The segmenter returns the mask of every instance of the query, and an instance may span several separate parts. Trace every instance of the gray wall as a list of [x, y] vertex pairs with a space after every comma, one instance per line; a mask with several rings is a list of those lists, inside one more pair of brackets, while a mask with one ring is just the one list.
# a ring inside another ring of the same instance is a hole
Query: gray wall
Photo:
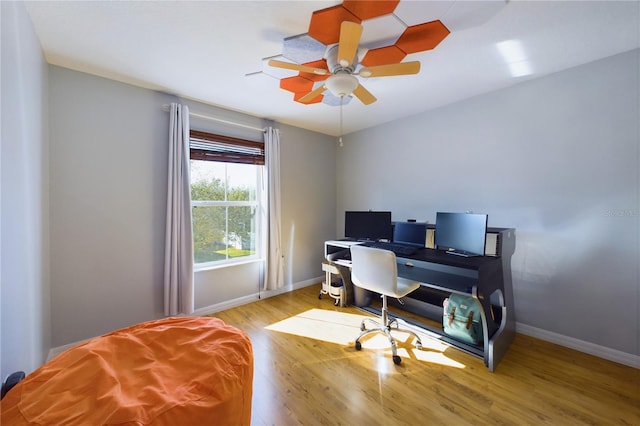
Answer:
[[393, 211], [393, 220], [412, 218], [434, 222], [436, 211], [471, 211], [489, 214], [489, 226], [516, 228], [516, 251], [512, 263], [517, 323], [631, 354], [639, 355], [639, 291], [638, 255], [640, 206], [639, 151], [639, 54], [636, 50], [458, 103], [413, 117], [345, 136], [345, 146], [338, 154], [338, 234], [343, 228], [343, 211], [351, 209], [384, 209]]
[[1, 188], [0, 192], [1, 216], [0, 299], [1, 323], [0, 342], [1, 380], [14, 371], [30, 372], [44, 361], [51, 343], [49, 269], [48, 145], [47, 124], [47, 67], [29, 18], [22, 3], [0, 2], [1, 28], [1, 151]]
[[291, 284], [322, 276], [321, 263], [324, 257], [324, 241], [335, 238], [336, 208], [336, 159], [337, 143], [334, 137], [313, 133], [294, 127], [282, 125], [281, 177], [282, 195], [282, 232], [283, 252], [285, 256], [285, 277], [289, 277]]
[[[172, 96], [57, 67], [50, 66], [51, 164], [51, 222], [52, 338], [54, 347], [85, 339], [138, 322], [161, 317], [163, 313], [162, 297], [165, 219], [168, 115], [161, 107], [177, 99]], [[286, 279], [287, 284], [317, 282], [323, 254], [322, 241], [332, 236], [335, 225], [335, 144], [328, 143], [332, 138], [312, 132], [285, 127], [282, 133], [282, 206], [285, 253], [289, 250], [291, 224], [296, 223], [294, 259], [286, 259], [288, 265]], [[195, 282], [196, 308], [201, 310], [238, 299], [257, 298], [260, 267], [257, 263], [197, 272]], [[194, 112], [261, 127], [261, 120], [233, 112], [184, 100]], [[251, 136], [236, 128], [193, 117], [191, 123], [194, 128], [245, 137]], [[325, 170], [330, 172], [327, 188], [315, 189]]]
[[164, 234], [166, 202], [168, 115], [160, 107], [176, 98], [162, 94], [58, 67], [52, 65], [49, 69], [50, 87], [50, 145], [52, 339], [53, 347], [92, 337], [138, 322], [162, 317], [163, 312], [163, 282]]

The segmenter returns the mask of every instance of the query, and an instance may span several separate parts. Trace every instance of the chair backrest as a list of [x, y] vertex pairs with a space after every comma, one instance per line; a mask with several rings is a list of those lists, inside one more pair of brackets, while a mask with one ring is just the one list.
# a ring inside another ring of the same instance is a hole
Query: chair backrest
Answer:
[[359, 287], [379, 293], [394, 296], [397, 292], [398, 283], [396, 257], [394, 253], [390, 251], [358, 245], [353, 245], [350, 247], [352, 264], [351, 275], [352, 282]]

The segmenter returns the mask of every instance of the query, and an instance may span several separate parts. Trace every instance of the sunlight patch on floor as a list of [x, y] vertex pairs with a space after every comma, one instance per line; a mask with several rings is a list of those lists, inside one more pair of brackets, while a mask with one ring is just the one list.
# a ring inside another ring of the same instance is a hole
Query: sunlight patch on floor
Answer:
[[[360, 332], [360, 324], [364, 318], [376, 318], [369, 315], [354, 314], [316, 308], [312, 309], [265, 327], [268, 330], [280, 332], [347, 346], [353, 345]], [[403, 358], [413, 358], [421, 361], [465, 369], [464, 365], [447, 357], [444, 353], [449, 346], [414, 326], [408, 325], [400, 320], [400, 328], [409, 328], [420, 335], [423, 347], [421, 351], [414, 347], [414, 337], [405, 332], [392, 330], [392, 334], [398, 343], [398, 355]], [[362, 350], [370, 350], [383, 351], [391, 353], [389, 342], [385, 335], [381, 333], [372, 333], [361, 340]], [[366, 324], [369, 329], [370, 324]]]
[[277, 331], [327, 342], [345, 345], [353, 343], [360, 331], [360, 322], [365, 318], [370, 318], [370, 316], [361, 315], [318, 309], [312, 309], [302, 313], [265, 327], [267, 330]]

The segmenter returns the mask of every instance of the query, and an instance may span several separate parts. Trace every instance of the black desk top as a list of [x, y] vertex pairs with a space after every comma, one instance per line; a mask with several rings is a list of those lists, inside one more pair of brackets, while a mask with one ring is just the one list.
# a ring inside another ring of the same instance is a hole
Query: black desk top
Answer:
[[473, 269], [477, 270], [484, 266], [494, 263], [500, 263], [500, 258], [489, 256], [481, 256], [465, 257], [449, 254], [442, 250], [439, 250], [427, 248], [421, 248], [412, 255], [408, 256], [398, 256], [399, 259], [417, 260], [422, 261], [458, 267], [468, 269]]

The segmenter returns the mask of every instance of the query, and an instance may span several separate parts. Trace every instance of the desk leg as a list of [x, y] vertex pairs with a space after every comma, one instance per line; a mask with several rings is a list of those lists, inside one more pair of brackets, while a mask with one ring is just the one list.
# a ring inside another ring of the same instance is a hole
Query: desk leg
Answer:
[[515, 336], [515, 322], [509, 319], [509, 313], [506, 307], [502, 307], [502, 312], [503, 320], [499, 329], [489, 341], [487, 350], [485, 350], [485, 362], [489, 370], [493, 372], [497, 364], [503, 357], [507, 351]]
[[[477, 294], [477, 289], [474, 288], [473, 293], [474, 297], [479, 303], [482, 308], [481, 314], [484, 336], [483, 343], [484, 363], [492, 373], [495, 368], [506, 352], [514, 338], [515, 334], [515, 322], [512, 316], [512, 310], [509, 306], [508, 300], [500, 289], [496, 290], [490, 296]], [[494, 313], [494, 308], [499, 308], [499, 323], [496, 328]]]
[[[498, 290], [502, 316], [499, 328], [489, 341], [489, 345], [485, 353], [485, 362], [490, 371], [494, 371], [494, 369], [498, 363], [504, 356], [515, 337], [515, 311], [512, 288], [512, 281], [510, 263], [510, 257], [504, 256], [502, 264], [503, 284], [502, 289]], [[513, 254], [513, 248], [507, 252]]]

